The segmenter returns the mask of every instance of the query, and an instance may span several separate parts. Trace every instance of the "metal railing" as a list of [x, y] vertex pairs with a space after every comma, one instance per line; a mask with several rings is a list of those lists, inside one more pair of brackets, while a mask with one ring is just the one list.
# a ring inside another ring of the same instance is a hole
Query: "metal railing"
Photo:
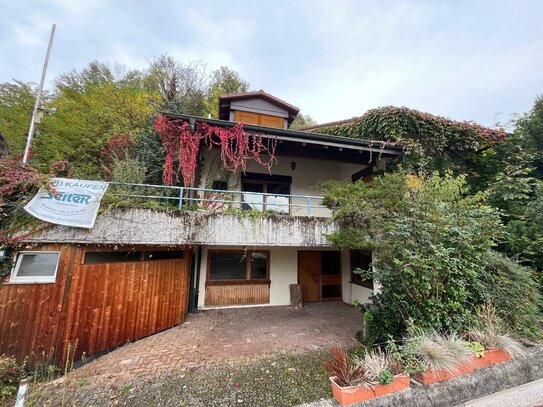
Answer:
[[314, 216], [316, 209], [323, 209], [327, 207], [322, 205], [323, 197], [318, 196], [291, 194], [264, 193], [245, 191], [238, 191], [176, 186], [110, 182], [110, 186], [119, 187], [119, 191], [108, 191], [111, 195], [120, 197], [156, 200], [162, 202], [177, 202], [177, 207], [182, 210], [194, 206], [210, 209], [226, 208], [230, 207], [244, 209], [254, 209], [262, 211], [272, 211], [287, 214], [293, 214], [292, 208], [304, 208], [301, 212], [305, 212], [307, 216]]

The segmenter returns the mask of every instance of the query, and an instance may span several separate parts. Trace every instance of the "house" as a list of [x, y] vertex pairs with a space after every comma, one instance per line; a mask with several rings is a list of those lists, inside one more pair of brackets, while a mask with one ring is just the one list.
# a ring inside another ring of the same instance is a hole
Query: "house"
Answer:
[[224, 95], [219, 100], [220, 119], [210, 119], [178, 114], [165, 114], [169, 119], [190, 124], [191, 132], [199, 128], [230, 129], [243, 122], [243, 130], [273, 144], [274, 163], [269, 169], [249, 160], [244, 171], [226, 171], [217, 145], [200, 148], [193, 183], [189, 186], [155, 187], [156, 195], [148, 191], [153, 187], [134, 185], [127, 196], [177, 200], [179, 208], [196, 210], [166, 211], [132, 208], [112, 210], [99, 215], [92, 230], [60, 226], [50, 226], [30, 236], [21, 237], [25, 247], [16, 253], [12, 276], [0, 288], [0, 352], [19, 356], [44, 353], [56, 360], [95, 354], [181, 323], [188, 311], [218, 307], [290, 305], [290, 284], [301, 284], [304, 302], [330, 301], [367, 302], [373, 291], [373, 282], [363, 280], [351, 271], [357, 267], [366, 268], [370, 262], [369, 253], [333, 249], [324, 236], [336, 229], [329, 210], [323, 206], [319, 183], [329, 180], [366, 181], [402, 154], [401, 147], [370, 141], [332, 136], [288, 129], [298, 112], [296, 107], [261, 90], [256, 92]]

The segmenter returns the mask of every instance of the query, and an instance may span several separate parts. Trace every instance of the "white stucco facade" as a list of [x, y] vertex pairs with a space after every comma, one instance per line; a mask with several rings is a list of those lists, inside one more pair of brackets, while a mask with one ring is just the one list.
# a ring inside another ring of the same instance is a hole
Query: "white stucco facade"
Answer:
[[[350, 181], [352, 174], [366, 168], [370, 164], [346, 164], [335, 161], [320, 160], [296, 156], [290, 157], [278, 157], [272, 168], [272, 175], [292, 177], [290, 195], [321, 196], [323, 192], [318, 188], [322, 182], [330, 180], [343, 180]], [[211, 189], [214, 181], [219, 179], [228, 182], [228, 189], [241, 191], [241, 171], [232, 173], [225, 170], [219, 171], [217, 166], [220, 161], [220, 152], [216, 149], [206, 149], [202, 151], [203, 160], [201, 165], [199, 181], [197, 187]], [[294, 216], [307, 216], [307, 199], [293, 197], [290, 204], [303, 205], [299, 207], [292, 207], [290, 214]], [[246, 173], [268, 174], [267, 169], [250, 160], [247, 164]], [[317, 208], [311, 211], [312, 216], [328, 217], [332, 214], [327, 208]], [[296, 168], [292, 169], [291, 164], [294, 160]], [[314, 199], [313, 204], [318, 203]]]
[[[290, 305], [290, 293], [289, 284], [298, 284], [298, 251], [303, 250], [326, 250], [326, 249], [315, 247], [284, 247], [262, 246], [252, 246], [247, 248], [253, 250], [264, 250], [269, 251], [270, 273], [270, 299], [269, 304], [263, 305], [278, 306]], [[362, 303], [369, 303], [373, 290], [351, 283], [350, 280], [351, 274], [349, 252], [348, 250], [341, 250], [341, 272], [342, 300], [351, 305], [355, 299]], [[202, 255], [200, 265], [200, 280], [198, 286], [199, 295], [198, 298], [198, 308], [208, 308], [204, 306], [205, 297], [205, 287], [208, 263], [208, 256], [209, 250], [230, 250], [235, 249], [244, 250], [244, 246], [207, 246], [202, 248]]]

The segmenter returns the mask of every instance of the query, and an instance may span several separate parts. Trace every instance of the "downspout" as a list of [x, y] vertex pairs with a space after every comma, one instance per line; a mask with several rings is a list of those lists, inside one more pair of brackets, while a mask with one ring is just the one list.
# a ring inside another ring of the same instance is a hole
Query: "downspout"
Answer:
[[198, 245], [197, 249], [198, 251], [197, 255], [196, 268], [195, 283], [193, 287], [193, 292], [191, 297], [192, 299], [193, 305], [191, 313], [197, 313], [198, 311], [199, 290], [200, 282], [201, 259], [202, 257], [202, 247]]

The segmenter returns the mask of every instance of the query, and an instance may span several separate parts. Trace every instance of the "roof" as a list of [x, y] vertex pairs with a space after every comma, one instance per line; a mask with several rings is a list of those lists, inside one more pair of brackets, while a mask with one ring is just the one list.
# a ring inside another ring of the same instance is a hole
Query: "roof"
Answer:
[[230, 107], [230, 102], [238, 100], [257, 98], [264, 99], [273, 104], [288, 111], [290, 121], [292, 121], [299, 112], [299, 108], [260, 89], [261, 90], [242, 93], [232, 93], [219, 96], [219, 117], [222, 119], [228, 118], [228, 111]]
[[[295, 130], [266, 127], [256, 125], [244, 124], [243, 129], [261, 134], [273, 136], [280, 140], [296, 142], [307, 144], [312, 144], [364, 151], [374, 151], [379, 150], [380, 154], [397, 156], [402, 154], [403, 147], [397, 144], [387, 142], [357, 139], [348, 137], [338, 136]], [[240, 123], [225, 120], [209, 119], [188, 115], [166, 112], [163, 115], [176, 119], [184, 120], [196, 123], [197, 122], [204, 123], [215, 126], [228, 127], [234, 127]]]
[[360, 119], [361, 116], [356, 116], [349, 119], [346, 119], [330, 122], [308, 126], [302, 127], [298, 129], [304, 131], [330, 127], [343, 125], [352, 123], [359, 119]]

